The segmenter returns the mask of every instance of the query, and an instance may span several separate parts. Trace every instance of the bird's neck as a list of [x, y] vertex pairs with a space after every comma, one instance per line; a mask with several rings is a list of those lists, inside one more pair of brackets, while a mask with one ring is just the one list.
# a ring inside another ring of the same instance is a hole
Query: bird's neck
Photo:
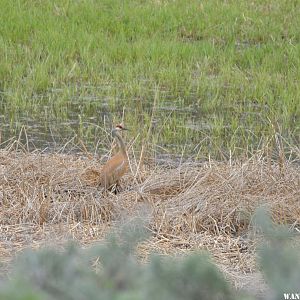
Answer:
[[119, 149], [122, 154], [127, 157], [126, 148], [124, 142], [122, 138], [119, 134], [119, 133], [114, 130], [112, 132], [112, 136], [116, 138], [118, 143]]

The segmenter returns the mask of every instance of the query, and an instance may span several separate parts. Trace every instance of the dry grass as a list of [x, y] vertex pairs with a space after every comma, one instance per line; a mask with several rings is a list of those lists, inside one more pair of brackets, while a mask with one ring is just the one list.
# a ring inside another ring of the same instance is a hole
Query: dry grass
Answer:
[[177, 167], [157, 166], [144, 166], [140, 163], [131, 163], [131, 172], [124, 177], [122, 183], [123, 190], [116, 195], [87, 184], [84, 176], [91, 171], [95, 177], [100, 166], [96, 159], [80, 155], [44, 154], [38, 151], [30, 153], [11, 145], [0, 151], [0, 220], [1, 232], [0, 255], [3, 262], [9, 261], [15, 253], [29, 246], [35, 248], [49, 242], [56, 242], [58, 246], [68, 239], [72, 238], [86, 245], [103, 239], [108, 231], [123, 220], [138, 216], [148, 220], [147, 226], [152, 233], [151, 237], [139, 246], [141, 257], [146, 260], [149, 252], [154, 251], [164, 254], [180, 255], [195, 250], [208, 250], [222, 270], [239, 286], [254, 279], [250, 275], [256, 273], [255, 256], [256, 238], [250, 235], [251, 220], [254, 210], [261, 205], [267, 205], [272, 212], [274, 220], [279, 223], [285, 223], [298, 230], [300, 225], [300, 168], [298, 162], [287, 161], [276, 163], [264, 158], [259, 153], [244, 161], [216, 162], [181, 164]]

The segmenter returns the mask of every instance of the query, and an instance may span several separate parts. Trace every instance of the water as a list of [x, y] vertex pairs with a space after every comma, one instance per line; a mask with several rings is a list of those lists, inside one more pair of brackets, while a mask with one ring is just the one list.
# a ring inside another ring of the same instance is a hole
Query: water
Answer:
[[[216, 110], [201, 104], [195, 95], [191, 94], [175, 98], [167, 91], [160, 91], [160, 99], [153, 109], [154, 97], [154, 92], [149, 92], [148, 98], [142, 97], [131, 97], [129, 102], [125, 95], [111, 96], [110, 86], [100, 88], [89, 86], [71, 88], [66, 97], [61, 100], [65, 90], [52, 90], [42, 95], [35, 96], [29, 104], [24, 107], [20, 108], [7, 101], [5, 95], [1, 94], [0, 116], [1, 142], [5, 141], [13, 137], [17, 137], [31, 149], [45, 149], [49, 151], [56, 151], [68, 142], [70, 147], [79, 142], [89, 151], [106, 151], [110, 144], [110, 131], [112, 126], [124, 118], [127, 126], [132, 129], [130, 134], [131, 138], [138, 136], [138, 142], [147, 134], [149, 125], [152, 119], [150, 142], [156, 145], [156, 152], [163, 155], [174, 153], [196, 156], [200, 152], [204, 154], [227, 150], [231, 147], [246, 147], [250, 144], [255, 148], [260, 142], [262, 136], [266, 136], [270, 129], [266, 116], [269, 112], [269, 107], [250, 101], [232, 105], [222, 105]], [[76, 150], [81, 151], [82, 147]]]

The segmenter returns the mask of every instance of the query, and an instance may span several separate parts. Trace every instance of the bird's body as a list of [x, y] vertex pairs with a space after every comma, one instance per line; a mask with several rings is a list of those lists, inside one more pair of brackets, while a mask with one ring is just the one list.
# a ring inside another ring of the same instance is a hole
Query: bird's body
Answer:
[[119, 152], [110, 159], [105, 164], [100, 171], [99, 185], [106, 189], [110, 189], [114, 184], [118, 184], [121, 177], [127, 172], [129, 164], [125, 145], [122, 138], [119, 134], [119, 132], [126, 129], [121, 125], [117, 125], [112, 131], [112, 136], [117, 140], [119, 148]]

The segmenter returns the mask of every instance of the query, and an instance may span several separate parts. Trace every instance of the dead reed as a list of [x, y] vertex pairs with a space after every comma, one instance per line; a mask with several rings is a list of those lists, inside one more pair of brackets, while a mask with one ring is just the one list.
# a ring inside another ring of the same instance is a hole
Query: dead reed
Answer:
[[148, 252], [155, 251], [164, 254], [178, 255], [194, 250], [208, 250], [224, 272], [236, 281], [244, 274], [255, 272], [255, 247], [258, 240], [250, 236], [251, 222], [254, 210], [263, 204], [270, 209], [276, 222], [287, 224], [292, 228], [299, 231], [300, 225], [300, 172], [299, 159], [295, 162], [286, 160], [282, 163], [271, 161], [259, 153], [241, 161], [190, 163], [183, 163], [176, 167], [156, 166], [146, 166], [131, 160], [131, 171], [123, 179], [121, 192], [116, 195], [102, 190], [85, 179], [87, 174], [97, 175], [100, 165], [96, 159], [84, 155], [64, 154], [48, 154], [37, 151], [30, 152], [10, 146], [0, 150], [0, 223], [1, 229], [0, 254], [3, 261], [7, 260], [18, 251], [26, 247], [38, 247], [48, 241], [60, 243], [70, 238], [77, 240], [84, 245], [92, 243], [104, 238], [109, 229], [128, 218], [140, 216], [147, 221], [147, 226], [152, 234], [150, 238], [139, 246], [141, 257], [147, 259]]

